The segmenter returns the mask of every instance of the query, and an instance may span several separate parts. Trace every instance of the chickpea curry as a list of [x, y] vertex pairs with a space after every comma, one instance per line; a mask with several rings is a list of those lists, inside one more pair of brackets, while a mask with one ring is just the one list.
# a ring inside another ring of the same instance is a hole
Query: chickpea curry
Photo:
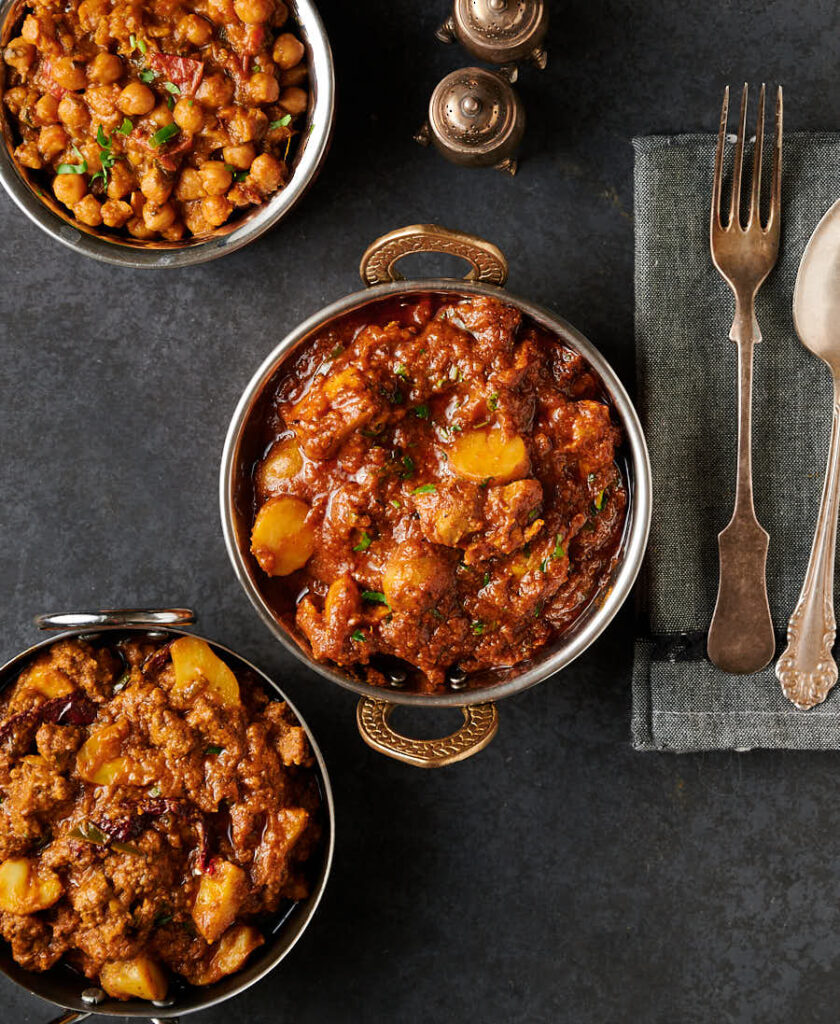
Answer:
[[389, 300], [343, 318], [303, 346], [272, 383], [262, 409], [264, 432], [256, 443], [263, 447], [254, 469], [251, 544], [259, 586], [268, 602], [318, 660], [332, 663], [375, 685], [406, 685], [406, 666], [414, 666], [415, 688], [432, 693], [463, 685], [471, 673], [517, 666], [566, 630], [607, 583], [618, 554], [628, 493], [616, 461], [621, 435], [600, 383], [582, 356], [513, 308], [489, 297], [458, 298], [443, 294]]
[[258, 683], [241, 671], [238, 676], [203, 640], [185, 635], [169, 643], [130, 640], [108, 648], [76, 640], [58, 641], [26, 668], [4, 694], [0, 718], [0, 933], [23, 968], [44, 972], [60, 960], [96, 982], [113, 998], [163, 1000], [172, 980], [204, 986], [238, 970], [264, 941], [263, 933], [292, 902], [308, 895], [307, 860], [319, 843], [319, 794], [314, 763], [304, 730], [283, 702], [269, 700]]
[[6, 87], [3, 100], [17, 130], [16, 159], [66, 207], [79, 224], [145, 240], [178, 241], [189, 236], [206, 236], [240, 212], [260, 204], [289, 181], [289, 150], [298, 132], [295, 125], [308, 106], [304, 47], [290, 23], [288, 7], [280, 0], [80, 0], [29, 0], [18, 32], [4, 49]]

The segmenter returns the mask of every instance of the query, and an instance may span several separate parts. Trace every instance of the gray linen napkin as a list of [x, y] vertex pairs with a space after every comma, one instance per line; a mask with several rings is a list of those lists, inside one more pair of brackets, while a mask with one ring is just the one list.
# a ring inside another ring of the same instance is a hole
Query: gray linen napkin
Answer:
[[[705, 639], [717, 592], [717, 533], [726, 525], [733, 507], [736, 451], [736, 346], [727, 339], [734, 307], [730, 291], [714, 268], [709, 254], [708, 220], [715, 141], [710, 135], [635, 139], [635, 232], [636, 342], [639, 406], [649, 445], [653, 471], [654, 515], [643, 583], [643, 634], [635, 644], [632, 735], [636, 749], [679, 751], [730, 748], [840, 748], [840, 685], [819, 708], [800, 712], [783, 697], [772, 668], [751, 676], [733, 676], [719, 671], [705, 659]], [[840, 134], [790, 134], [784, 139], [783, 226], [779, 263], [760, 291], [756, 312], [764, 339], [756, 348], [754, 383], [754, 484], [757, 516], [771, 536], [767, 570], [770, 606], [778, 634], [777, 654], [783, 647], [786, 624], [803, 580], [815, 524], [829, 439], [832, 391], [828, 369], [801, 346], [793, 327], [791, 306], [796, 273], [804, 247], [822, 215], [840, 196]]]

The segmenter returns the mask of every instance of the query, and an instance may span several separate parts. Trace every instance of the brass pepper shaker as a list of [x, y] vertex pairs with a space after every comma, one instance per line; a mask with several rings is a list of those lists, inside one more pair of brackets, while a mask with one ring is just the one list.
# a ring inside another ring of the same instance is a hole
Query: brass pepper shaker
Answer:
[[[472, 55], [489, 63], [511, 65], [523, 59], [529, 60], [542, 70], [546, 67], [547, 53], [543, 46], [548, 27], [548, 9], [545, 0], [453, 0], [453, 9], [449, 19], [436, 31], [436, 37], [443, 42], [449, 43], [457, 41]], [[515, 69], [510, 80], [515, 81]]]
[[452, 72], [443, 79], [434, 90], [429, 103], [428, 120], [415, 136], [415, 140], [424, 145], [432, 144], [445, 158], [458, 165], [468, 167], [495, 167], [513, 175], [517, 168], [516, 154], [524, 134], [525, 114], [521, 101], [505, 77], [498, 72], [475, 67], [469, 67]]

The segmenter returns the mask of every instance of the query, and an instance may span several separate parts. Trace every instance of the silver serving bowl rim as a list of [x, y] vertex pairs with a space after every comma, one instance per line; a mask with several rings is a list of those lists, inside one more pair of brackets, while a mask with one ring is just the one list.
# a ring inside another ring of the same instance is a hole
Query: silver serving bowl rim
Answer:
[[[107, 620], [102, 624], [84, 626], [55, 633], [14, 656], [0, 668], [0, 693], [11, 684], [28, 661], [39, 652], [58, 642], [69, 639], [99, 638], [104, 634], [145, 634], [151, 637], [193, 636], [204, 640], [213, 648], [254, 672], [269, 692], [284, 700], [305, 731], [317, 764], [317, 772], [325, 813], [325, 826], [329, 831], [319, 855], [321, 863], [317, 881], [303, 905], [293, 910], [295, 921], [284, 938], [287, 917], [266, 941], [266, 953], [273, 943], [281, 943], [280, 947], [263, 961], [247, 967], [207, 988], [208, 998], [196, 997], [194, 1006], [159, 1005], [138, 1000], [127, 1002], [111, 999], [94, 1005], [56, 993], [62, 984], [53, 980], [49, 972], [41, 974], [27, 970], [15, 963], [3, 947], [0, 972], [31, 993], [61, 1008], [84, 1014], [100, 1014], [119, 1018], [158, 1019], [176, 1018], [204, 1010], [235, 997], [267, 975], [288, 955], [307, 929], [321, 902], [331, 871], [335, 845], [335, 808], [329, 773], [319, 746], [308, 724], [296, 706], [274, 680], [241, 654], [225, 645], [195, 632], [163, 624], [145, 616], [139, 619], [127, 617], [108, 625]], [[79, 993], [91, 984], [79, 977]]]
[[[296, 327], [268, 354], [242, 393], [231, 420], [223, 448], [219, 483], [220, 513], [225, 544], [238, 581], [267, 627], [290, 653], [321, 676], [360, 695], [397, 704], [421, 706], [461, 706], [499, 700], [537, 684], [570, 664], [598, 638], [624, 603], [640, 571], [648, 539], [652, 507], [651, 470], [646, 442], [637, 412], [622, 383], [603, 355], [574, 327], [554, 312], [493, 285], [465, 280], [431, 279], [387, 283], [356, 292], [329, 304]], [[413, 693], [366, 684], [312, 658], [277, 620], [253, 580], [248, 562], [237, 541], [235, 499], [240, 443], [254, 405], [282, 362], [316, 331], [337, 317], [383, 298], [431, 292], [488, 296], [515, 306], [582, 353], [599, 377], [619, 416], [629, 453], [632, 476], [621, 559], [608, 590], [586, 620], [559, 638], [556, 649], [547, 656], [533, 658], [520, 673], [510, 669], [511, 677], [491, 685], [438, 694]]]
[[[18, 167], [4, 139], [0, 138], [0, 182], [13, 203], [34, 223], [54, 239], [77, 253], [108, 263], [135, 269], [179, 268], [211, 261], [241, 249], [277, 224], [301, 199], [318, 174], [328, 151], [333, 131], [335, 110], [335, 77], [333, 56], [325, 27], [313, 0], [288, 0], [292, 15], [300, 27], [310, 71], [309, 80], [310, 99], [306, 122], [302, 130], [289, 184], [230, 229], [203, 239], [157, 247], [88, 232], [63, 219], [41, 201]], [[21, 6], [21, 0], [0, 0], [0, 28], [4, 27], [13, 9]], [[0, 131], [7, 125], [2, 103], [2, 67], [0, 63]]]

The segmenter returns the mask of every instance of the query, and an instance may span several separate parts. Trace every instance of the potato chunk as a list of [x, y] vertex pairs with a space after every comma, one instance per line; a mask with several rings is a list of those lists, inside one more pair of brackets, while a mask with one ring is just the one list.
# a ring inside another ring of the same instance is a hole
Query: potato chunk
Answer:
[[224, 704], [230, 706], [240, 705], [240, 695], [239, 686], [233, 671], [214, 653], [206, 642], [196, 637], [186, 636], [178, 639], [171, 645], [170, 653], [175, 671], [175, 682], [172, 693], [191, 693], [200, 690], [208, 690]]
[[316, 542], [314, 529], [305, 522], [309, 509], [306, 503], [296, 498], [284, 496], [268, 500], [257, 514], [251, 538], [251, 550], [264, 572], [270, 576], [286, 576], [303, 567], [314, 552]]
[[282, 487], [283, 483], [297, 475], [303, 466], [303, 458], [297, 441], [293, 436], [279, 441], [272, 447], [267, 456], [260, 465], [257, 474], [257, 484], [259, 493], [265, 497], [278, 492]]
[[213, 943], [223, 934], [234, 921], [241, 905], [247, 894], [247, 885], [245, 871], [233, 863], [216, 858], [211, 862], [206, 873], [202, 875], [192, 912], [192, 917], [199, 932], [207, 942]]
[[253, 951], [264, 943], [264, 938], [255, 927], [240, 923], [231, 926], [221, 937], [219, 945], [210, 962], [200, 975], [195, 980], [196, 985], [207, 985], [215, 983], [223, 977], [239, 970]]
[[21, 681], [21, 686], [26, 689], [34, 690], [49, 698], [55, 698], [69, 695], [74, 689], [74, 685], [64, 672], [51, 665], [49, 655], [41, 658], [22, 674]]
[[507, 482], [527, 475], [531, 466], [523, 438], [517, 435], [505, 440], [499, 427], [466, 432], [457, 436], [450, 451], [450, 462], [456, 473], [467, 479], [478, 481], [491, 479], [497, 482]]
[[129, 960], [117, 961], [104, 964], [100, 972], [100, 981], [103, 988], [112, 998], [126, 1000], [137, 998], [152, 1001], [160, 1001], [166, 997], [168, 986], [166, 976], [158, 963], [147, 956], [142, 955]]
[[77, 769], [81, 777], [86, 781], [100, 785], [108, 785], [126, 782], [131, 772], [131, 762], [121, 755], [122, 744], [127, 735], [129, 729], [127, 721], [100, 727], [91, 734], [77, 754]]
[[59, 877], [55, 872], [38, 864], [27, 858], [11, 858], [4, 861], [0, 867], [0, 910], [15, 914], [24, 915], [35, 913], [47, 909], [59, 900], [63, 892], [63, 886]]
[[396, 549], [389, 559], [383, 574], [383, 590], [389, 606], [396, 611], [409, 612], [420, 614], [432, 608], [453, 582], [452, 566], [448, 560], [428, 545], [411, 543]]

